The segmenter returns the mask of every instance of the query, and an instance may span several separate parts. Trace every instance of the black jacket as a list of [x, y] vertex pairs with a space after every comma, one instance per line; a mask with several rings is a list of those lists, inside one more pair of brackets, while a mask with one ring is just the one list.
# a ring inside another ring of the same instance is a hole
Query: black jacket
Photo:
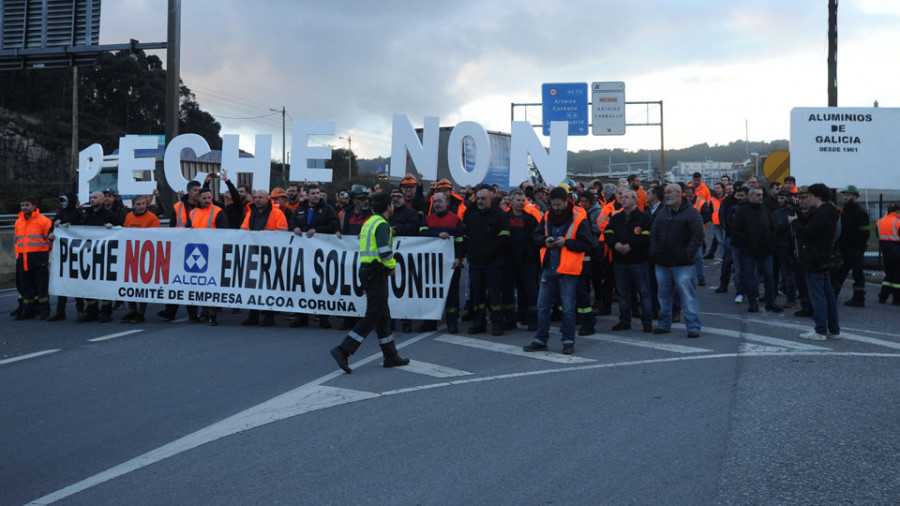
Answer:
[[333, 234], [338, 231], [340, 225], [337, 212], [332, 205], [321, 199], [318, 205], [310, 208], [308, 201], [302, 203], [294, 216], [294, 228], [300, 228], [304, 233], [313, 228], [316, 233]]
[[730, 194], [721, 200], [719, 214], [720, 218], [720, 223], [724, 229], [726, 237], [731, 237], [731, 227], [729, 223], [729, 218], [731, 213], [731, 209], [739, 204], [739, 201], [735, 198], [733, 194]]
[[[613, 263], [634, 264], [648, 261], [649, 255], [650, 232], [653, 220], [651, 216], [636, 207], [631, 213], [627, 213], [623, 210], [613, 215], [604, 233], [607, 246], [613, 252]], [[614, 248], [616, 243], [628, 244], [631, 248], [630, 252], [623, 255]]]
[[394, 236], [415, 236], [419, 235], [419, 230], [421, 223], [421, 216], [418, 211], [405, 205], [399, 207], [395, 207], [393, 215], [388, 221], [393, 231]]
[[831, 269], [823, 268], [822, 264], [834, 250], [836, 226], [840, 217], [839, 212], [831, 202], [825, 202], [815, 210], [809, 220], [799, 231], [798, 236], [800, 243], [799, 261], [802, 267], [809, 272], [824, 272]]
[[103, 226], [108, 223], [114, 226], [123, 225], [114, 214], [103, 206], [101, 205], [99, 209], [95, 212], [90, 206], [84, 212], [84, 219], [81, 225], [90, 226]]
[[694, 264], [696, 253], [703, 241], [704, 237], [701, 217], [698, 211], [692, 207], [686, 199], [682, 199], [680, 207], [674, 211], [667, 205], [662, 208], [654, 219], [651, 231], [650, 248], [650, 257], [655, 264], [665, 266], [685, 266]]
[[749, 202], [738, 207], [734, 219], [732, 227], [732, 245], [744, 253], [756, 256], [765, 256], [773, 254], [774, 250], [775, 229], [774, 222], [768, 208], [763, 204], [754, 204]]
[[841, 235], [839, 239], [839, 247], [842, 249], [850, 249], [860, 251], [865, 251], [868, 245], [868, 241], [870, 236], [871, 227], [868, 212], [857, 203], [853, 203], [844, 206], [841, 216]]
[[467, 209], [463, 219], [466, 232], [466, 243], [469, 262], [478, 265], [485, 265], [501, 258], [508, 254], [510, 238], [508, 220], [505, 212], [496, 207], [491, 206], [484, 213], [476, 207]]
[[61, 224], [80, 225], [82, 224], [84, 217], [84, 213], [77, 206], [77, 194], [74, 192], [67, 192], [63, 194], [67, 200], [66, 206], [59, 210], [53, 218], [52, 222], [60, 221]]

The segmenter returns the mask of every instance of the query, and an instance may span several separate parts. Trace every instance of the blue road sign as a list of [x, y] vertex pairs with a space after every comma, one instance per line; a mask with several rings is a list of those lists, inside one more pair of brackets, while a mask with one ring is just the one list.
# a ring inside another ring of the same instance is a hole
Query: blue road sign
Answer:
[[568, 121], [568, 135], [588, 135], [589, 127], [589, 106], [588, 87], [587, 83], [543, 83], [542, 88], [543, 135], [550, 136], [550, 122], [555, 121]]

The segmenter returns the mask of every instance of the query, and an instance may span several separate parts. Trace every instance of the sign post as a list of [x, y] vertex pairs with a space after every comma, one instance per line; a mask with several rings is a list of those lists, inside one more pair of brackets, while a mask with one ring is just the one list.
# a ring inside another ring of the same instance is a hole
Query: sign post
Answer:
[[554, 121], [568, 121], [568, 135], [581, 135], [586, 136], [588, 132], [588, 102], [587, 83], [544, 83], [542, 86], [543, 136], [550, 136], [550, 124]]
[[592, 135], [624, 135], [626, 130], [625, 115], [625, 82], [592, 82]]

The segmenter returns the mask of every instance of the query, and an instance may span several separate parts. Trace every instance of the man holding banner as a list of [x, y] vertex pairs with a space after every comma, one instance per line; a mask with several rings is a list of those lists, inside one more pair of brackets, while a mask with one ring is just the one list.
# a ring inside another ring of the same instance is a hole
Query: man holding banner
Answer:
[[365, 316], [358, 321], [339, 346], [332, 349], [330, 353], [341, 369], [348, 374], [352, 372], [347, 360], [359, 347], [370, 332], [375, 329], [384, 358], [383, 368], [409, 365], [409, 359], [400, 357], [397, 351], [390, 328], [391, 316], [388, 301], [388, 277], [394, 274], [397, 263], [392, 250], [393, 239], [391, 229], [387, 220], [394, 214], [390, 194], [380, 192], [373, 197], [371, 207], [374, 213], [364, 224], [359, 234], [360, 248], [360, 264], [359, 277], [365, 291], [367, 304]]

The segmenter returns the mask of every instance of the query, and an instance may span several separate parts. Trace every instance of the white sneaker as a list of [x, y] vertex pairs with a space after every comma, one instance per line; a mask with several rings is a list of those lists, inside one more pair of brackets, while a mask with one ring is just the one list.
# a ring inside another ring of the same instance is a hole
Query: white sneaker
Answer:
[[835, 334], [830, 333], [826, 335], [827, 339], [838, 340], [842, 339], [842, 337], [839, 333], [835, 333]]
[[814, 329], [807, 332], [801, 334], [798, 336], [802, 339], [820, 341], [824, 341], [827, 339], [827, 335], [819, 334]]
[[737, 304], [742, 304], [744, 300], [744, 296], [741, 294], [739, 294], [735, 297], [734, 302]]

